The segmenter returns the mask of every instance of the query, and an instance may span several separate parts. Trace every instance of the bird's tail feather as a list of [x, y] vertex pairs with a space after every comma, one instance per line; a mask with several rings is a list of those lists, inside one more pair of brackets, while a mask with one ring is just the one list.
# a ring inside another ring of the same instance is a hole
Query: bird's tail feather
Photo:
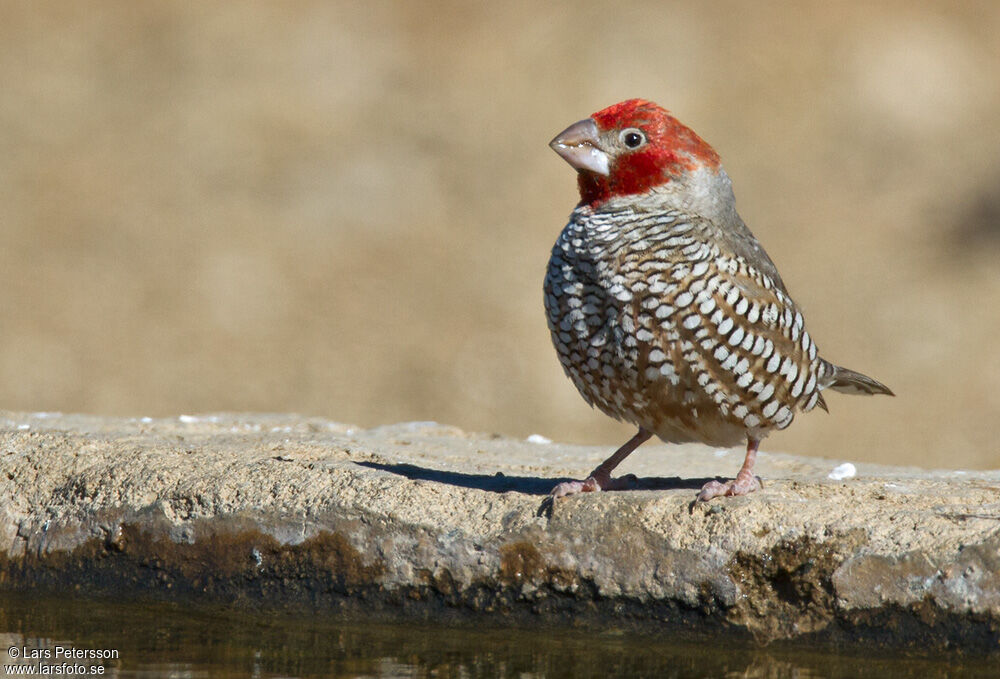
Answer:
[[826, 362], [824, 371], [826, 376], [823, 382], [823, 387], [832, 389], [843, 393], [867, 395], [882, 394], [895, 396], [891, 389], [874, 379], [858, 372]]

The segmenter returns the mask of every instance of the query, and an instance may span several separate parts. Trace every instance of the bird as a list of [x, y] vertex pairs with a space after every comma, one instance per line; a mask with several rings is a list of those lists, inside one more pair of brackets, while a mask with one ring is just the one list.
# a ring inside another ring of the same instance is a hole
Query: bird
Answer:
[[639, 431], [583, 480], [560, 482], [549, 494], [554, 499], [583, 492], [624, 489], [634, 486], [634, 477], [612, 478], [611, 473], [631, 452], [654, 435], [669, 443], [698, 442], [717, 447], [747, 446], [744, 461], [734, 480], [707, 482], [695, 501], [750, 494], [762, 486], [753, 469], [761, 440], [772, 431], [786, 429], [798, 413], [826, 407], [824, 389], [854, 394], [894, 394], [885, 384], [823, 359], [774, 263], [737, 213], [732, 185], [715, 149], [661, 106], [645, 99], [631, 99], [609, 106], [565, 129], [550, 142], [550, 147], [577, 171], [580, 200], [553, 246], [544, 281], [544, 303], [551, 337], [564, 371], [587, 402], [609, 416], [637, 427]]

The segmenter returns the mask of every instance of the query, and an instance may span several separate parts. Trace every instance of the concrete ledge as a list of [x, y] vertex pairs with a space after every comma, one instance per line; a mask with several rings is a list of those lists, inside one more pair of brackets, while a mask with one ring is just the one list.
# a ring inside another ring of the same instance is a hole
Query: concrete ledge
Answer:
[[742, 451], [646, 444], [622, 469], [640, 475], [639, 490], [572, 497], [547, 505], [544, 494], [559, 480], [582, 475], [607, 455], [609, 449], [526, 442], [471, 434], [431, 423], [411, 423], [363, 430], [322, 420], [291, 416], [217, 415], [159, 420], [0, 413], [0, 590], [63, 589], [87, 593], [212, 600], [257, 607], [302, 606], [343, 615], [444, 620], [463, 619], [644, 629], [691, 635], [723, 633], [762, 641], [805, 639], [824, 642], [986, 650], [1000, 649], [1000, 472], [929, 471], [858, 464], [854, 478], [831, 480], [829, 472], [841, 462], [762, 453], [758, 468], [766, 487], [752, 496], [692, 505], [695, 492], [707, 478], [734, 474]]

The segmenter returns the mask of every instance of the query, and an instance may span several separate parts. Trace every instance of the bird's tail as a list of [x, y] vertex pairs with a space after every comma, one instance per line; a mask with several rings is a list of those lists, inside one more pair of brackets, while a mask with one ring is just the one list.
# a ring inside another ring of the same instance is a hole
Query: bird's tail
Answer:
[[821, 383], [823, 388], [829, 388], [843, 393], [867, 395], [884, 394], [894, 397], [894, 393], [888, 387], [874, 379], [858, 372], [824, 361], [824, 378]]

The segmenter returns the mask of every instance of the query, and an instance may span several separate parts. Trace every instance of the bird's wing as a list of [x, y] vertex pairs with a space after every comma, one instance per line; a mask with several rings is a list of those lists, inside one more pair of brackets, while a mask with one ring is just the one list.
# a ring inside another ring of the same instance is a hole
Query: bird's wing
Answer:
[[780, 276], [776, 267], [763, 247], [743, 221], [734, 210], [724, 226], [720, 226], [713, 223], [707, 223], [706, 227], [710, 229], [714, 238], [724, 249], [728, 249], [730, 253], [748, 262], [753, 262], [755, 268], [768, 277], [775, 287], [781, 290], [787, 296], [787, 290]]
[[826, 407], [819, 392], [824, 362], [818, 358], [816, 346], [804, 328], [804, 320], [766, 255], [749, 232], [723, 240], [708, 231], [715, 226], [710, 223], [698, 225], [704, 245], [693, 256], [696, 261], [651, 249], [635, 264], [641, 269], [648, 262], [663, 262], [662, 276], [672, 282], [662, 300], [671, 309], [671, 331], [679, 334], [686, 347], [684, 361], [694, 371], [696, 380], [720, 406], [747, 422], [748, 427], [788, 426], [796, 408], [807, 410], [816, 405]]

